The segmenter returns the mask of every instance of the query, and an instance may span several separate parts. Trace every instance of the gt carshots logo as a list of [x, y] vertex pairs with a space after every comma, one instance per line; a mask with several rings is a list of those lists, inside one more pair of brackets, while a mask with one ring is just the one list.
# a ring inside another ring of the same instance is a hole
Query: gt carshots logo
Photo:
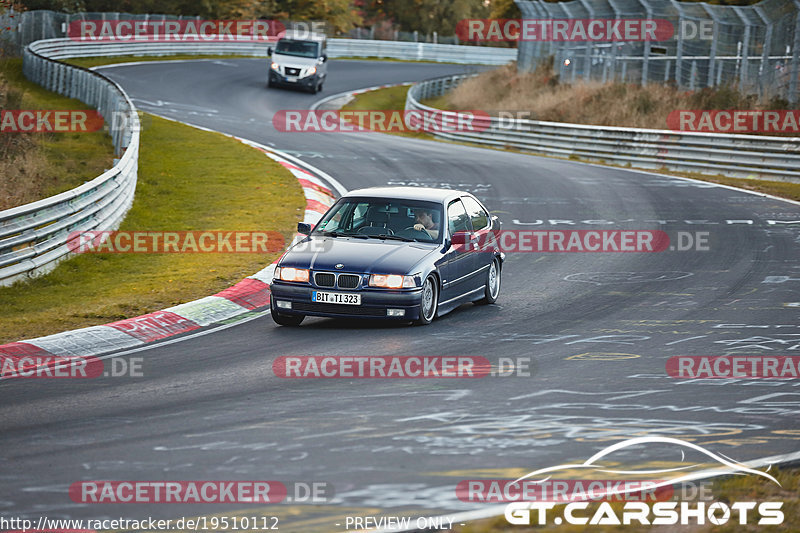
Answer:
[[548, 516], [548, 511], [555, 507], [556, 503], [538, 502], [511, 502], [506, 508], [504, 516], [510, 524], [521, 525], [537, 524], [541, 525], [548, 524], [549, 517], [556, 526], [563, 523], [578, 525], [629, 525], [634, 523], [644, 525], [687, 525], [692, 524], [703, 525], [707, 522], [714, 525], [725, 525], [732, 517], [732, 511], [737, 515], [733, 517], [740, 525], [748, 524], [749, 512], [756, 509], [759, 516], [757, 525], [777, 525], [783, 523], [784, 515], [781, 509], [783, 502], [736, 502], [729, 505], [723, 502], [714, 502], [708, 505], [704, 502], [697, 503], [668, 501], [655, 503], [649, 506], [646, 502], [624, 502], [621, 518], [608, 502], [602, 502], [597, 509], [589, 517], [585, 512], [590, 504], [589, 502], [572, 502], [565, 505], [561, 516]]
[[[777, 525], [784, 522], [783, 502], [659, 501], [652, 503], [646, 500], [656, 499], [654, 489], [720, 474], [753, 474], [767, 479], [780, 486], [779, 482], [767, 472], [756, 470], [713, 453], [693, 443], [668, 437], [641, 437], [626, 440], [607, 447], [581, 464], [563, 464], [534, 471], [510, 483], [516, 492], [505, 494], [495, 489], [494, 500], [500, 501], [507, 496], [515, 499], [525, 485], [520, 482], [529, 478], [536, 478], [526, 483], [543, 484], [538, 490], [529, 488], [527, 501], [513, 501], [505, 507], [504, 517], [510, 524], [519, 525], [571, 524], [578, 525], [676, 525], [704, 524], [723, 525], [734, 519], [741, 526], [757, 519], [757, 525]], [[643, 490], [651, 498], [637, 498], [632, 502], [626, 497], [621, 512], [610, 505], [611, 496], [628, 491], [628, 486], [602, 488], [581, 494], [582, 501], [576, 501], [574, 491], [569, 501], [558, 511], [554, 511], [558, 501], [566, 499], [568, 485], [563, 486], [559, 492], [560, 498], [553, 501], [552, 473], [558, 471], [573, 471], [577, 470], [601, 471], [607, 475], [663, 474], [667, 475], [679, 473], [677, 478], [666, 479], [647, 488], [633, 486], [634, 493]], [[685, 468], [643, 469], [639, 471], [628, 469], [615, 469], [601, 461], [614, 452], [644, 444], [659, 446], [659, 457], [665, 458], [663, 446], [677, 446], [682, 463], [687, 451], [696, 452], [719, 463], [725, 468], [693, 472]], [[486, 494], [482, 485], [474, 485], [470, 495], [479, 497]], [[593, 512], [588, 509], [593, 500], [604, 499]]]
[[282, 132], [369, 132], [369, 131], [390, 133], [405, 132], [479, 132], [487, 130], [491, 123], [489, 114], [483, 111], [475, 110], [447, 111], [431, 110], [280, 110], [273, 115], [272, 123], [276, 130]]

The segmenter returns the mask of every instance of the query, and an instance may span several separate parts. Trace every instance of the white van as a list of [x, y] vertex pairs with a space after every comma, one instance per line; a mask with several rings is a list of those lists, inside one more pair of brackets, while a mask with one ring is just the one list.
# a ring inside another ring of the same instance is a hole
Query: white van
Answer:
[[299, 31], [286, 31], [279, 35], [279, 39], [274, 50], [270, 47], [267, 54], [271, 55], [267, 86], [293, 86], [303, 88], [313, 93], [322, 89], [327, 73], [326, 36], [318, 33]]

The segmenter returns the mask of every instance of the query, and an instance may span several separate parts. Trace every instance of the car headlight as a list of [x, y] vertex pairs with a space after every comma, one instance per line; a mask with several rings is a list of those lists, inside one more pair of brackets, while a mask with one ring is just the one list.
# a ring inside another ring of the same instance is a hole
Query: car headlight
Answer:
[[315, 74], [317, 69], [315, 68], [317, 67], [311, 67], [307, 72], [307, 76], [309, 76]]
[[278, 70], [279, 69], [279, 65], [275, 62], [272, 62], [271, 64], [271, 68], [274, 70]]
[[369, 287], [390, 288], [394, 289], [399, 288], [411, 288], [416, 287], [413, 276], [394, 275], [372, 274], [370, 276], [369, 283]]
[[309, 282], [309, 269], [300, 269], [289, 267], [276, 267], [274, 275], [274, 278], [282, 281], [297, 282]]

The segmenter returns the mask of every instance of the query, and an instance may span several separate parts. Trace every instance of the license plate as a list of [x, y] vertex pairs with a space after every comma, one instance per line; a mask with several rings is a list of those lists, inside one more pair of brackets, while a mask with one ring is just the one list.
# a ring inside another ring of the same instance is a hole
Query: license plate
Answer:
[[298, 77], [292, 76], [286, 76], [285, 80], [288, 82], [292, 83], [296, 83], [298, 79]]
[[360, 294], [340, 293], [336, 293], [316, 291], [312, 291], [312, 302], [319, 303], [327, 303], [353, 305], [361, 305], [361, 301]]

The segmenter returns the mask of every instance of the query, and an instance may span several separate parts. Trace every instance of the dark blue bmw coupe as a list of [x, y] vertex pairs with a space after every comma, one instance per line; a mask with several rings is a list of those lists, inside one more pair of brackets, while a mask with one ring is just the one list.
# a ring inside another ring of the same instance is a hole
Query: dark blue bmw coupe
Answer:
[[482, 234], [498, 230], [499, 221], [470, 193], [442, 189], [407, 187], [383, 187], [355, 190], [340, 198], [325, 214], [315, 227], [302, 223], [298, 224], [298, 232], [307, 236], [288, 249], [278, 262], [271, 285], [271, 313], [276, 324], [298, 326], [307, 315], [326, 317], [354, 317], [403, 320], [424, 324], [466, 302], [494, 304], [499, 294], [504, 255], [497, 247], [479, 248], [469, 243], [486, 241]]

